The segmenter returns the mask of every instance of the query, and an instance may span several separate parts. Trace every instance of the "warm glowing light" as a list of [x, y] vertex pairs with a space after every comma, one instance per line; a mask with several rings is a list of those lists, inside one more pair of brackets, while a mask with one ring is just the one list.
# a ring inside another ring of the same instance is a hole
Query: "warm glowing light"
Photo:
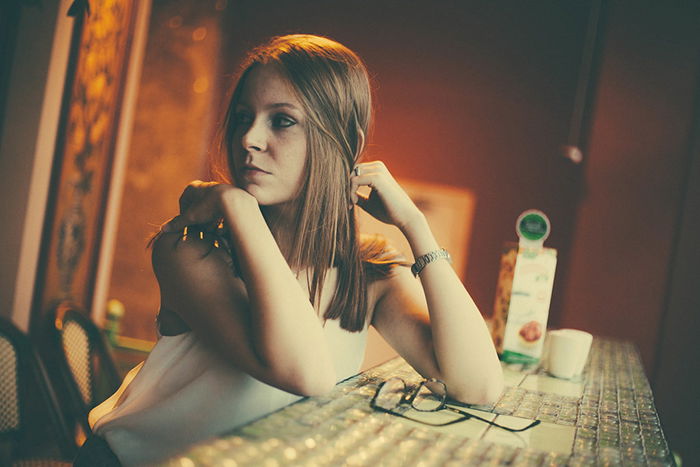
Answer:
[[198, 27], [193, 31], [192, 35], [192, 39], [195, 41], [201, 41], [205, 39], [207, 35], [207, 28], [205, 27]]
[[195, 93], [200, 94], [205, 93], [209, 88], [209, 82], [207, 78], [205, 77], [199, 77], [201, 78], [197, 78], [193, 84], [193, 89]]

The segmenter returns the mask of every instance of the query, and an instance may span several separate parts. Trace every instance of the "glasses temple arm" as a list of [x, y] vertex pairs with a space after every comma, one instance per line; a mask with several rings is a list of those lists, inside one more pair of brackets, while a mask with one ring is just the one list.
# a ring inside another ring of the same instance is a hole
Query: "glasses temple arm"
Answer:
[[521, 432], [529, 429], [540, 424], [542, 422], [539, 420], [535, 420], [531, 423], [525, 427], [516, 429], [504, 426], [487, 419], [481, 417], [450, 406], [445, 406], [446, 409], [470, 418], [474, 418], [484, 422], [490, 425], [512, 432]]

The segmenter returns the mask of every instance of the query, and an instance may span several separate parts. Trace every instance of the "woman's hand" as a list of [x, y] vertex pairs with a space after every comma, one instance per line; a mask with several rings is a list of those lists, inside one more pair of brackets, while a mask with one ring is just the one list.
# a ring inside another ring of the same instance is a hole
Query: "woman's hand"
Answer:
[[254, 199], [249, 193], [230, 185], [213, 182], [205, 182], [197, 180], [188, 184], [179, 199], [180, 213], [164, 225], [161, 230], [165, 232], [173, 232], [181, 230], [190, 225], [200, 225], [213, 224], [212, 229], [217, 226], [223, 216], [222, 203], [224, 198], [237, 197], [248, 197]]
[[[420, 211], [406, 193], [396, 181], [382, 161], [373, 161], [356, 165], [351, 175], [351, 198], [353, 203], [359, 206], [371, 215], [382, 222], [394, 225], [403, 231], [422, 215]], [[371, 190], [367, 197], [361, 195], [356, 191], [363, 186], [368, 186]]]

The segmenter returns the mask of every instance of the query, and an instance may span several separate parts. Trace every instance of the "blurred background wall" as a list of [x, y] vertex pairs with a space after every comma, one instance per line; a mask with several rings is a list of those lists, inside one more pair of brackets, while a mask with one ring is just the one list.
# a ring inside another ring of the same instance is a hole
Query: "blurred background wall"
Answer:
[[[552, 222], [552, 235], [546, 243], [560, 251], [549, 325], [555, 327], [577, 327], [597, 334], [635, 341], [642, 356], [672, 448], [681, 452], [690, 466], [700, 462], [694, 421], [700, 416], [699, 379], [700, 355], [695, 344], [700, 306], [697, 292], [700, 185], [699, 165], [700, 5], [628, 1], [584, 2], [445, 1], [428, 3], [381, 1], [331, 2], [154, 0], [131, 142], [112, 272], [107, 296], [125, 303], [124, 334], [152, 340], [159, 297], [145, 245], [156, 226], [177, 213], [177, 198], [188, 180], [207, 177], [206, 159], [231, 76], [246, 50], [273, 35], [302, 32], [327, 35], [354, 49], [366, 62], [374, 80], [377, 117], [367, 157], [384, 160], [397, 177], [466, 189], [474, 195], [475, 207], [466, 267], [459, 272], [486, 317], [492, 309], [501, 244], [515, 238], [514, 223], [518, 214], [529, 207], [545, 210]], [[1, 166], [3, 199], [22, 200], [24, 161], [3, 148]], [[11, 284], [21, 257], [11, 249], [2, 261], [2, 314], [13, 301]], [[1, 206], [0, 221], [15, 227], [26, 211], [22, 201]], [[16, 229], [1, 229], [0, 238], [4, 245], [17, 245]], [[583, 150], [582, 161], [570, 158], [561, 146], [575, 144]], [[3, 146], [8, 140], [9, 103], [3, 115]]]
[[126, 172], [120, 219], [117, 227], [113, 269], [107, 298], [120, 300], [127, 310], [122, 320], [123, 333], [131, 337], [155, 340], [155, 316], [160, 305], [157, 285], [151, 269], [148, 241], [162, 223], [178, 213], [178, 197], [189, 180], [207, 178], [207, 159], [213, 126], [217, 119], [217, 101], [222, 99], [220, 62], [223, 28], [223, 10], [216, 10], [216, 2], [172, 1], [158, 1], [153, 4], [140, 89], [136, 104], [136, 113]]
[[[206, 27], [205, 8], [181, 1], [155, 1], [130, 159], [125, 196], [125, 218], [147, 218], [154, 226], [177, 212], [177, 199], [187, 179], [206, 176], [205, 160], [211, 135], [225, 106], [224, 94], [245, 51], [274, 35], [303, 31], [330, 36], [354, 49], [366, 62], [373, 79], [376, 104], [375, 124], [366, 159], [384, 159], [396, 177], [470, 189], [476, 196], [476, 215], [466, 271], [457, 271], [466, 278], [475, 297], [485, 314], [490, 314], [502, 242], [515, 239], [514, 221], [522, 210], [535, 206], [548, 212], [555, 229], [548, 243], [560, 249], [561, 275], [563, 279], [582, 168], [563, 157], [559, 146], [567, 144], [590, 5], [566, 6], [553, 3], [534, 8], [522, 6], [506, 8], [477, 3], [445, 3], [440, 9], [386, 2], [336, 3], [333, 8], [320, 8], [318, 2], [229, 2], [223, 11], [209, 11], [220, 22]], [[185, 54], [197, 47], [190, 36], [205, 26], [209, 32], [206, 40], [220, 41], [208, 51], [209, 65], [195, 68]], [[117, 260], [142, 245], [146, 232], [128, 222], [118, 237], [133, 236], [133, 243], [117, 254]], [[126, 309], [144, 308], [152, 315], [154, 307], [138, 296]], [[193, 86], [202, 76], [213, 85], [198, 97]], [[205, 102], [208, 95], [209, 109], [186, 107], [194, 99]], [[130, 266], [124, 267], [124, 282], [132, 282]], [[552, 322], [558, 321], [559, 307], [553, 307]], [[150, 269], [146, 254], [140, 269]], [[562, 286], [555, 296], [561, 301]], [[149, 185], [145, 193], [138, 184]]]

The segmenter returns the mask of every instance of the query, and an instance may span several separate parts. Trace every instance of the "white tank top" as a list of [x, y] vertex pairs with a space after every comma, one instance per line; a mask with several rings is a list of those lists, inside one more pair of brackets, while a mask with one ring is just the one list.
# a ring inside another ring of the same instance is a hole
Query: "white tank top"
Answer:
[[[89, 422], [94, 432], [105, 439], [122, 463], [127, 466], [147, 464], [167, 459], [181, 452], [192, 444], [233, 429], [300, 399], [300, 397], [266, 384], [226, 364], [200, 344], [192, 331], [175, 336], [162, 336], [146, 360], [130, 371], [117, 392], [89, 413]], [[323, 329], [332, 355], [338, 381], [354, 375], [359, 371], [364, 355], [367, 331], [352, 333], [341, 328], [338, 320], [328, 320]]]

